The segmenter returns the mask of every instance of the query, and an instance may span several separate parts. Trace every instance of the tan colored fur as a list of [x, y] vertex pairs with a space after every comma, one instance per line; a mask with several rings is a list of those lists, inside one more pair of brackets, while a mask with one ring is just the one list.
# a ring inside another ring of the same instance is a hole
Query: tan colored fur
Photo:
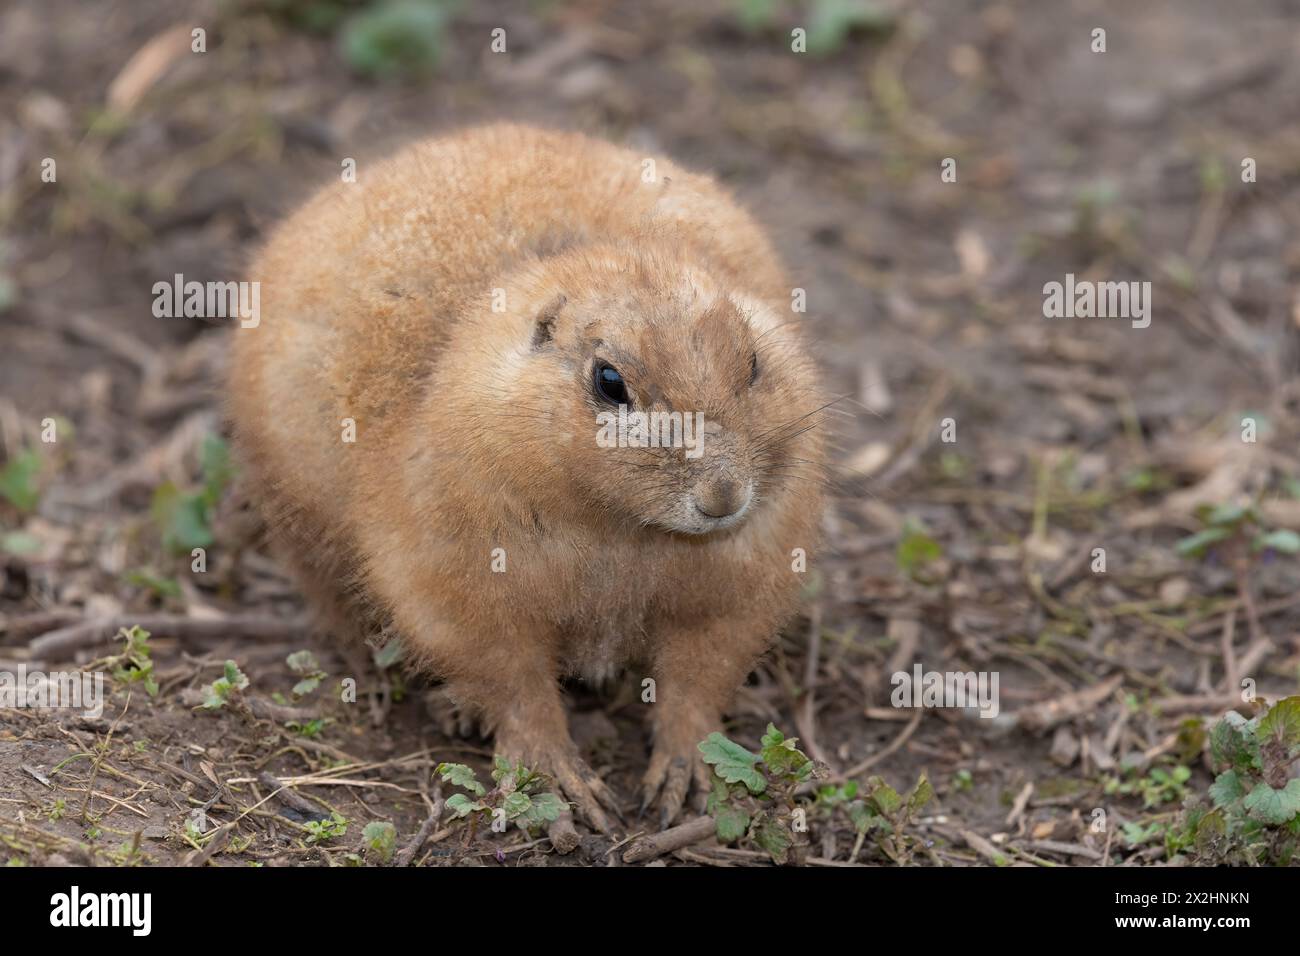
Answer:
[[[236, 330], [229, 399], [236, 440], [259, 505], [309, 595], [357, 631], [391, 623], [423, 665], [496, 732], [498, 750], [539, 763], [602, 829], [609, 792], [581, 763], [569, 738], [557, 679], [564, 674], [602, 677], [629, 666], [636, 679], [655, 677], [654, 748], [644, 787], [672, 819], [701, 768], [696, 749], [793, 608], [804, 576], [792, 570], [794, 548], [813, 552], [819, 525], [823, 460], [815, 371], [800, 342], [787, 279], [761, 230], [711, 181], [656, 157], [654, 182], [643, 181], [644, 157], [591, 138], [495, 125], [417, 144], [381, 165], [325, 189], [275, 231], [250, 276], [262, 283], [260, 326]], [[680, 448], [598, 448], [591, 373], [597, 357], [619, 366], [637, 407], [703, 412], [708, 426], [702, 458], [687, 460]], [[753, 487], [752, 505], [727, 528], [691, 509], [724, 480]], [[356, 421], [356, 443], [341, 441], [346, 418]], [[504, 549], [506, 572], [491, 570], [496, 548]], [[493, 312], [493, 290], [504, 290], [504, 312]], [[759, 377], [748, 384], [755, 353]]]

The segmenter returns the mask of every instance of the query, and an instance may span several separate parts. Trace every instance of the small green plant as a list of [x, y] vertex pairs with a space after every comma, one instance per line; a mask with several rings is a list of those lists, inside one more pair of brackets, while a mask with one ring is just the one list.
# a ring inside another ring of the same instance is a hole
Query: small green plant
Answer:
[[1139, 821], [1127, 821], [1122, 824], [1121, 834], [1128, 847], [1135, 848], [1155, 841], [1166, 834], [1166, 825], [1157, 819], [1146, 823]]
[[125, 642], [121, 653], [92, 663], [87, 668], [91, 670], [102, 668], [108, 670], [114, 680], [127, 685], [140, 684], [150, 697], [158, 696], [159, 688], [154, 675], [154, 668], [149, 643], [150, 633], [137, 626], [120, 629], [117, 637]]
[[392, 823], [384, 821], [375, 821], [366, 825], [363, 831], [363, 836], [367, 849], [384, 864], [388, 863], [393, 856], [396, 844], [396, 829]]
[[307, 834], [305, 840], [307, 844], [313, 845], [331, 841], [345, 835], [348, 828], [348, 820], [336, 811], [327, 818], [305, 823], [303, 827]]
[[928, 565], [942, 558], [943, 550], [940, 544], [930, 535], [922, 524], [914, 519], [908, 518], [905, 522], [897, 545], [895, 559], [899, 570], [908, 577], [920, 581], [924, 580], [924, 572]]
[[1223, 550], [1238, 558], [1271, 551], [1294, 555], [1300, 552], [1300, 534], [1287, 529], [1267, 530], [1255, 505], [1226, 504], [1217, 506], [1206, 506], [1198, 509], [1197, 516], [1204, 526], [1201, 530], [1180, 540], [1176, 546], [1177, 553], [1185, 557], [1200, 557], [1213, 550]]
[[219, 710], [226, 706], [238, 693], [249, 686], [249, 679], [238, 667], [234, 661], [227, 660], [224, 665], [223, 676], [204, 688], [205, 698], [200, 707], [209, 710]]
[[954, 773], [951, 786], [954, 792], [970, 792], [973, 788], [973, 777], [970, 771], [966, 769], [960, 769]]
[[460, 5], [452, 0], [386, 0], [353, 16], [345, 24], [339, 39], [341, 54], [351, 68], [363, 75], [383, 79], [430, 73], [441, 59], [447, 26]]
[[498, 755], [494, 757], [491, 775], [496, 785], [490, 792], [479, 782], [473, 770], [464, 764], [440, 763], [436, 769], [443, 781], [468, 792], [452, 794], [446, 801], [446, 809], [457, 819], [471, 818], [471, 833], [479, 820], [491, 820], [495, 827], [513, 822], [526, 831], [535, 829], [557, 818], [569, 806], [554, 793], [544, 789], [549, 780], [543, 775]]
[[28, 450], [19, 453], [10, 458], [0, 470], [0, 495], [20, 512], [25, 514], [34, 510], [40, 498], [39, 479], [41, 467], [41, 457], [36, 451]]
[[916, 815], [933, 797], [934, 790], [924, 773], [907, 794], [901, 794], [878, 776], [869, 777], [861, 789], [854, 784], [842, 809], [859, 836], [852, 855], [855, 859], [865, 839], [870, 836], [883, 854], [895, 863], [904, 864], [910, 861], [915, 845], [915, 839], [909, 832]]
[[1155, 766], [1145, 775], [1132, 775], [1127, 779], [1112, 777], [1107, 780], [1104, 786], [1104, 791], [1107, 795], [1142, 796], [1144, 808], [1154, 808], [1164, 803], [1182, 800], [1186, 794], [1186, 785], [1191, 777], [1191, 769], [1184, 765], [1177, 765], [1170, 769]]
[[234, 475], [228, 445], [217, 435], [207, 435], [200, 446], [200, 466], [202, 485], [197, 491], [183, 492], [172, 482], [165, 482], [155, 490], [151, 506], [151, 515], [160, 533], [163, 547], [172, 553], [187, 554], [196, 548], [206, 548], [215, 541], [211, 525], [212, 516], [225, 488]]
[[1168, 840], [1171, 852], [1187, 850], [1196, 862], [1210, 863], [1290, 865], [1300, 844], [1300, 779], [1292, 777], [1292, 766], [1300, 755], [1300, 695], [1284, 698], [1249, 720], [1232, 710], [1214, 726], [1210, 736], [1211, 758], [1220, 771], [1208, 792], [1211, 807], [1198, 800], [1190, 801], [1183, 818]]
[[295, 720], [286, 722], [285, 727], [302, 737], [312, 739], [318, 737], [329, 724], [333, 722], [331, 718], [314, 718], [309, 720], [300, 722]]
[[293, 688], [291, 692], [295, 700], [313, 693], [327, 676], [321, 669], [311, 651], [307, 650], [302, 650], [289, 655], [286, 660], [288, 667], [300, 678]]
[[128, 572], [125, 576], [126, 582], [140, 588], [158, 598], [180, 598], [182, 594], [180, 586], [174, 578], [161, 577], [148, 569], [141, 568]]
[[816, 56], [827, 56], [838, 52], [845, 44], [853, 33], [858, 31], [880, 35], [890, 33], [897, 24], [896, 14], [883, 5], [867, 0], [812, 0], [807, 38], [807, 48], [809, 53]]
[[[799, 24], [807, 24], [807, 51], [814, 56], [830, 55], [839, 51], [854, 32], [882, 34], [892, 31], [897, 26], [897, 14], [886, 6], [871, 0], [806, 0], [791, 8], [791, 14], [797, 16]], [[732, 0], [733, 13], [742, 29], [751, 33], [768, 31], [775, 27], [781, 18], [783, 4], [778, 0]]]
[[714, 819], [719, 840], [725, 843], [744, 841], [763, 849], [778, 865], [787, 862], [798, 835], [806, 831], [806, 824], [799, 828], [795, 821], [806, 814], [806, 808], [800, 807], [795, 795], [800, 785], [825, 775], [825, 768], [817, 765], [797, 748], [797, 738], [788, 738], [770, 722], [761, 740], [761, 750], [757, 755], [718, 732], [714, 732], [698, 745], [705, 763], [713, 768], [712, 785], [706, 810]]

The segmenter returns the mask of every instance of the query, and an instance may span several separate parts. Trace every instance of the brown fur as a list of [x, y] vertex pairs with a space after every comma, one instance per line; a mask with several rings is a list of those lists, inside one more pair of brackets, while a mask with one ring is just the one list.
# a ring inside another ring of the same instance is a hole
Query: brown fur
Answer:
[[[658, 682], [645, 799], [659, 795], [666, 822], [677, 814], [692, 780], [705, 780], [695, 744], [719, 725], [722, 711], [793, 609], [803, 576], [792, 571], [793, 549], [814, 549], [820, 516], [823, 461], [815, 371], [802, 347], [783, 270], [760, 229], [711, 181], [658, 158], [655, 182], [642, 180], [643, 156], [586, 137], [496, 125], [418, 144], [349, 183], [326, 188], [275, 231], [252, 272], [262, 284], [261, 325], [236, 332], [229, 407], [248, 477], [282, 550], [313, 600], [333, 610], [336, 622], [361, 631], [391, 623], [420, 661], [496, 733], [498, 750], [542, 765], [602, 830], [610, 794], [579, 758], [567, 732], [558, 677], [603, 677], [631, 664]], [[598, 448], [596, 414], [603, 409], [590, 384], [597, 357], [622, 371], [635, 408], [703, 412], [708, 426], [703, 456], [689, 461], [680, 448]], [[715, 522], [694, 509], [752, 486], [752, 502], [743, 514]], [[357, 442], [342, 442], [344, 418], [356, 420]], [[505, 549], [506, 573], [491, 571], [494, 548]], [[493, 289], [504, 290], [505, 312], [493, 312]]]

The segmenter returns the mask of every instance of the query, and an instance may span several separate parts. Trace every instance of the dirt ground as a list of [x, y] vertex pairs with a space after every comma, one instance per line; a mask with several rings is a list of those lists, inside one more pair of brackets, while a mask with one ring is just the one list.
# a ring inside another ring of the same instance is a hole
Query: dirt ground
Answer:
[[[436, 687], [308, 629], [294, 588], [259, 546], [244, 546], [229, 493], [214, 505], [205, 574], [162, 543], [159, 486], [190, 496], [202, 486], [204, 437], [222, 432], [217, 395], [229, 329], [220, 322], [154, 318], [152, 285], [177, 273], [198, 281], [235, 279], [268, 226], [354, 158], [360, 170], [409, 139], [479, 121], [504, 118], [587, 131], [717, 174], [769, 228], [797, 283], [837, 405], [835, 494], [826, 553], [810, 575], [807, 607], [743, 691], [726, 733], [752, 749], [770, 720], [842, 779], [880, 775], [902, 791], [926, 774], [936, 795], [911, 823], [914, 864], [1145, 865], [1168, 861], [1162, 830], [1211, 780], [1204, 724], [1239, 703], [1243, 678], [1271, 699], [1296, 693], [1300, 672], [1300, 564], [1288, 553], [1186, 555], [1175, 545], [1204, 527], [1197, 508], [1254, 503], [1263, 530], [1300, 530], [1296, 357], [1300, 328], [1300, 4], [1286, 0], [1245, 4], [927, 0], [877, 11], [817, 54], [792, 54], [789, 36], [817, 3], [778, 3], [766, 23], [744, 25], [760, 2], [465, 2], [449, 17], [432, 72], [386, 81], [357, 76], [337, 42], [343, 27], [304, 28], [302, 12], [351, 3], [11, 0], [0, 12], [0, 433], [10, 490], [29, 451], [38, 502], [0, 500], [0, 671], [65, 669], [121, 653], [118, 624], [149, 629], [158, 693], [116, 678], [101, 718], [64, 710], [0, 709], [0, 859], [16, 863], [339, 865], [377, 860], [364, 826], [391, 821], [399, 850], [411, 843], [439, 799], [431, 769], [442, 760], [487, 767], [491, 744], [440, 722]], [[653, 826], [636, 820], [635, 789], [648, 757], [636, 687], [607, 692], [571, 687], [574, 737], [624, 802], [630, 836]], [[544, 835], [477, 833], [436, 820], [414, 864], [621, 865], [610, 841], [592, 834], [563, 856]], [[1001, 714], [987, 721], [958, 710], [892, 708], [890, 674], [923, 669], [999, 673]], [[1153, 305], [1149, 328], [1122, 319], [1044, 318], [1044, 285], [1067, 275], [1099, 281], [1150, 281]], [[801, 860], [812, 865], [891, 864], [890, 856], [835, 816], [813, 819]], [[331, 686], [354, 677], [360, 707], [321, 690], [294, 701], [288, 654], [310, 648]], [[672, 865], [764, 865], [763, 852], [702, 842], [658, 858]], [[238, 704], [213, 711], [194, 706], [232, 658], [250, 681]], [[333, 811], [348, 820], [346, 833], [322, 837], [312, 828]], [[207, 28], [207, 52], [190, 52], [189, 29]], [[506, 29], [507, 53], [489, 51], [495, 27]], [[43, 158], [57, 160], [57, 182], [41, 182]]]

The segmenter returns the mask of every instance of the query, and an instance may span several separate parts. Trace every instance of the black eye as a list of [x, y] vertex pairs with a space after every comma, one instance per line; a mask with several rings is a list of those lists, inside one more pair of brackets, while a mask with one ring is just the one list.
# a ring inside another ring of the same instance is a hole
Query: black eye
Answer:
[[757, 379], [759, 373], [757, 352], [756, 351], [752, 354], [750, 366], [750, 375], [749, 384], [752, 386]]
[[607, 363], [599, 362], [594, 366], [593, 384], [595, 393], [600, 399], [613, 405], [629, 404], [626, 386], [624, 381], [617, 369]]

